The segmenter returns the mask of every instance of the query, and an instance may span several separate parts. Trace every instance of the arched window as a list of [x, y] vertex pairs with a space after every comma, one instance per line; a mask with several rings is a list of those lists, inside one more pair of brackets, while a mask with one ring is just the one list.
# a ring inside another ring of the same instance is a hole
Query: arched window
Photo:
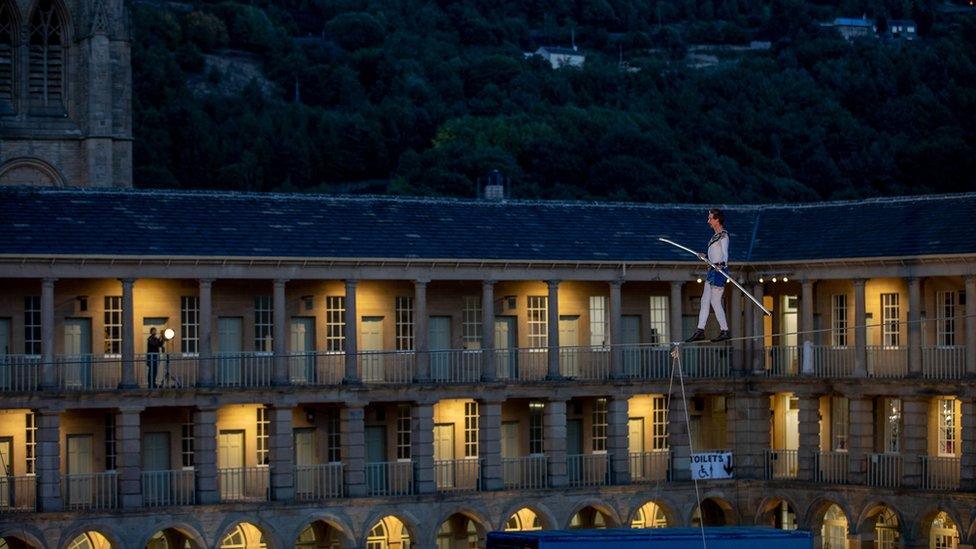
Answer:
[[28, 92], [31, 112], [37, 114], [60, 115], [64, 113], [65, 49], [65, 24], [59, 11], [53, 0], [41, 0], [34, 9], [30, 19]]
[[13, 79], [15, 71], [14, 64], [17, 27], [15, 13], [8, 0], [0, 0], [0, 115], [14, 113], [14, 86]]

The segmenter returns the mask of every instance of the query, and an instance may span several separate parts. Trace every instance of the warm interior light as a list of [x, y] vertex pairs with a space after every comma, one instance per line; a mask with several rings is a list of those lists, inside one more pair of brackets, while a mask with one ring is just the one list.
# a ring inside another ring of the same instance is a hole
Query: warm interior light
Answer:
[[764, 279], [765, 278], [760, 277], [759, 282], [760, 284], [761, 282], [761, 284], [765, 282]]
[[171, 328], [166, 328], [163, 332], [163, 338], [167, 341], [169, 341], [175, 338], [175, 331]]
[[773, 283], [776, 283], [777, 281], [777, 277], [773, 277], [772, 280]]
[[702, 279], [697, 277], [696, 282], [700, 284], [701, 282], [702, 284]]
[[783, 282], [789, 282], [789, 281], [788, 277], [784, 276], [783, 278]]

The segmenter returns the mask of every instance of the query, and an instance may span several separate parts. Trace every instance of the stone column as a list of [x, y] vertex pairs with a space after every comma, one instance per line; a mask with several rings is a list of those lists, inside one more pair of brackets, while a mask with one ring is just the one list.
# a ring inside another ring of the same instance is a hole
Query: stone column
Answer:
[[426, 382], [431, 380], [428, 334], [427, 289], [428, 280], [419, 279], [414, 282], [414, 307], [415, 315], [414, 324], [415, 328], [414, 333], [417, 371], [415, 378], [417, 382]]
[[487, 491], [504, 489], [503, 471], [501, 461], [501, 447], [500, 443], [501, 435], [501, 417], [503, 400], [479, 400], [479, 434], [478, 446], [481, 463], [481, 489]]
[[873, 398], [861, 396], [851, 396], [849, 400], [849, 483], [854, 484], [865, 484], [867, 477], [867, 456], [873, 452], [874, 444], [874, 429]]
[[37, 477], [37, 510], [41, 512], [56, 512], [62, 510], [62, 503], [60, 483], [60, 413], [52, 410], [38, 410], [34, 413], [37, 428], [36, 437], [36, 455], [35, 470]]
[[812, 481], [816, 479], [815, 460], [820, 451], [820, 414], [819, 410], [820, 396], [815, 394], [810, 395], [800, 394], [799, 399], [798, 422], [799, 439], [798, 452], [798, 468], [797, 479], [803, 481]]
[[814, 293], [814, 280], [804, 279], [801, 284], [801, 329], [804, 333], [798, 339], [801, 347], [797, 350], [798, 374], [804, 374], [811, 375], [815, 372], [804, 370], [804, 366], [808, 365], [812, 368], [812, 358], [813, 346], [816, 342], [816, 334], [812, 333], [814, 329], [815, 298]]
[[287, 279], [275, 279], [273, 285], [273, 327], [272, 342], [274, 354], [274, 384], [278, 386], [285, 386], [289, 384], [290, 377], [288, 356], [289, 348], [289, 333], [287, 325], [287, 312], [286, 287]]
[[215, 368], [212, 349], [212, 327], [213, 323], [212, 300], [212, 291], [213, 279], [200, 279], [198, 283], [199, 287], [199, 349], [199, 378], [197, 383], [198, 387], [210, 388], [215, 386]]
[[340, 411], [340, 450], [343, 467], [343, 479], [346, 497], [365, 497], [367, 490], [365, 467], [365, 404], [351, 403], [342, 407]]
[[730, 439], [727, 445], [733, 452], [736, 479], [762, 479], [765, 465], [765, 451], [771, 447], [769, 423], [770, 412], [769, 395], [765, 394], [742, 394], [727, 397], [727, 429]]
[[495, 366], [494, 353], [495, 342], [494, 339], [494, 325], [495, 321], [494, 306], [494, 281], [490, 280], [486, 280], [482, 282], [482, 380], [488, 382], [496, 381], [498, 373]]
[[976, 490], [976, 402], [970, 397], [962, 398], [961, 405], [961, 450], [961, 490], [970, 492]]
[[362, 382], [358, 366], [358, 358], [357, 353], [358, 317], [356, 303], [356, 294], [357, 280], [345, 280], [345, 306], [344, 317], [345, 349], [345, 372], [343, 384], [358, 384]]
[[966, 318], [964, 323], [966, 332], [965, 343], [965, 372], [967, 377], [976, 377], [976, 275], [968, 275], [965, 279], [965, 290], [967, 298], [965, 309]]
[[196, 481], [196, 500], [198, 504], [204, 505], [217, 503], [221, 500], [217, 478], [217, 448], [216, 444], [217, 436], [217, 408], [213, 407], [197, 408], [194, 414], [194, 466]]
[[544, 440], [544, 451], [548, 461], [548, 480], [550, 488], [564, 487], [568, 484], [567, 465], [567, 455], [566, 436], [567, 432], [566, 419], [566, 412], [567, 400], [551, 399], [545, 402], [543, 422]]
[[902, 416], [904, 449], [903, 453], [906, 457], [904, 464], [904, 487], [909, 488], [919, 488], [922, 484], [922, 470], [921, 457], [928, 455], [928, 414], [930, 402], [928, 398], [914, 396], [903, 398]]
[[[758, 375], [765, 375], [765, 317], [762, 313], [753, 314], [753, 320], [752, 335], [754, 336], [751, 363], [751, 371]], [[762, 304], [764, 297], [764, 284], [756, 283], [753, 287], [753, 294]]]
[[55, 361], [55, 337], [54, 292], [55, 278], [43, 278], [41, 292], [41, 363], [41, 389], [46, 390], [56, 390], [58, 386], [58, 376]]
[[629, 419], [627, 398], [623, 397], [607, 398], [607, 451], [609, 455], [610, 483], [620, 485], [629, 484], [631, 479], [628, 434], [629, 436], [628, 423]]
[[133, 389], [138, 387], [135, 374], [134, 309], [133, 287], [135, 280], [130, 278], [120, 279], [122, 284], [121, 355], [122, 362], [121, 369], [121, 378], [120, 389]]
[[291, 501], [294, 497], [294, 457], [293, 434], [293, 410], [289, 407], [274, 407], [267, 410], [270, 422], [269, 450], [271, 499], [275, 501]]
[[908, 373], [909, 377], [921, 377], [922, 373], [922, 362], [921, 349], [922, 345], [921, 304], [921, 280], [917, 277], [910, 277], [908, 280], [908, 294], [909, 299], [908, 316]]
[[119, 409], [116, 415], [117, 467], [118, 479], [118, 493], [120, 506], [125, 509], [136, 508], [141, 508], [143, 504], [142, 495], [142, 468], [140, 417], [143, 407], [128, 407]]
[[[730, 315], [728, 320], [729, 322], [730, 333], [733, 338], [739, 338], [743, 336], [742, 324], [743, 306], [743, 298], [740, 292], [731, 285], [726, 286], [732, 291], [725, 291], [728, 296], [730, 305], [729, 310]], [[743, 374], [744, 357], [742, 356], [743, 344], [743, 340], [739, 339], [734, 339], [731, 343], [732, 354], [731, 359], [731, 364], [734, 376], [739, 376]]]
[[623, 350], [620, 345], [622, 340], [622, 281], [616, 280], [610, 282], [609, 311], [609, 326], [610, 330], [609, 341], [611, 348], [610, 364], [611, 378], [621, 378], [626, 377], [623, 367]]
[[671, 478], [676, 481], [687, 481], [691, 480], [690, 471], [690, 436], [689, 425], [686, 419], [691, 412], [685, 409], [694, 395], [689, 394], [686, 399], [672, 397], [669, 401], [669, 406], [667, 419], [668, 431], [668, 443], [671, 453]]
[[436, 492], [436, 486], [434, 472], [434, 458], [433, 435], [434, 423], [433, 418], [434, 412], [432, 403], [419, 402], [411, 405], [411, 456], [414, 466], [414, 479], [416, 494], [427, 494]]
[[670, 320], [669, 324], [670, 334], [669, 334], [671, 342], [683, 341], [684, 337], [682, 326], [683, 322], [682, 308], [683, 302], [682, 295], [683, 281], [670, 281], [670, 293], [669, 306]]
[[547, 379], [562, 379], [560, 368], [559, 343], [559, 321], [558, 292], [559, 280], [551, 280], [547, 281], [548, 289], [548, 320], [547, 324], [548, 330], [548, 368]]
[[865, 289], [866, 279], [857, 279], [853, 280], [855, 308], [855, 344], [854, 377], [866, 377], [868, 373], [867, 356], [866, 306]]

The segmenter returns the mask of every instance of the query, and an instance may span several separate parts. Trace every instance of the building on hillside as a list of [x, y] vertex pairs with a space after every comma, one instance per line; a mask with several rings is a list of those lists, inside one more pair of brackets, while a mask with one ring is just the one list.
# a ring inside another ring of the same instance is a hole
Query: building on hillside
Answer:
[[906, 20], [894, 19], [888, 21], [888, 28], [887, 33], [894, 38], [899, 38], [907, 40], [914, 40], [917, 35], [917, 24], [912, 20]]
[[837, 18], [830, 22], [821, 24], [823, 27], [836, 29], [840, 36], [846, 40], [850, 41], [858, 38], [867, 38], [876, 37], [877, 28], [875, 23], [865, 16], [861, 18]]
[[543, 58], [550, 64], [553, 69], [558, 69], [567, 66], [582, 67], [585, 62], [585, 55], [579, 52], [577, 48], [569, 48], [550, 46], [544, 46], [539, 48], [534, 52], [529, 52], [525, 53], [526, 57], [538, 56]]
[[[7, 472], [0, 479], [0, 537], [8, 548], [199, 548], [284, 547], [451, 548], [484, 546], [487, 531], [573, 528], [750, 525], [811, 530], [817, 547], [973, 547], [976, 500], [976, 242], [950, 224], [976, 209], [976, 194], [792, 205], [732, 206], [727, 212], [733, 274], [774, 312], [767, 319], [735, 290], [725, 295], [734, 341], [683, 347], [678, 354], [687, 398], [670, 398], [671, 348], [695, 327], [702, 273], [699, 262], [654, 240], [663, 235], [700, 249], [710, 236], [701, 206], [252, 194], [0, 187], [0, 453]], [[703, 481], [700, 506], [690, 476], [691, 451], [731, 452], [734, 479]], [[161, 354], [148, 349], [151, 328], [172, 337]]]

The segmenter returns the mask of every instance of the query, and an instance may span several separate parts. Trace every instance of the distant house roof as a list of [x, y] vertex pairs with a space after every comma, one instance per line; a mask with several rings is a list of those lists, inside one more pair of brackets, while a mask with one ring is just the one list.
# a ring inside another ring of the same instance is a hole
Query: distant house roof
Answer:
[[914, 20], [909, 20], [893, 19], [888, 21], [888, 28], [895, 27], [904, 27], [915, 28], [916, 24]]
[[[459, 199], [342, 196], [165, 190], [106, 190], [0, 187], [0, 256], [123, 256], [421, 260], [425, 259], [598, 262], [684, 262], [691, 257], [656, 241], [656, 237], [667, 237], [700, 250], [710, 236], [704, 205]], [[782, 261], [976, 254], [976, 239], [958, 224], [976, 211], [976, 193], [789, 205], [735, 205], [726, 207], [727, 227], [732, 236], [731, 261], [761, 263]]]
[[543, 46], [538, 49], [536, 53], [543, 54], [547, 53], [557, 55], [565, 55], [574, 56], [585, 57], [585, 55], [577, 50], [570, 48], [550, 46]]
[[863, 18], [836, 18], [833, 22], [833, 26], [861, 27], [870, 29], [874, 27], [874, 22]]

